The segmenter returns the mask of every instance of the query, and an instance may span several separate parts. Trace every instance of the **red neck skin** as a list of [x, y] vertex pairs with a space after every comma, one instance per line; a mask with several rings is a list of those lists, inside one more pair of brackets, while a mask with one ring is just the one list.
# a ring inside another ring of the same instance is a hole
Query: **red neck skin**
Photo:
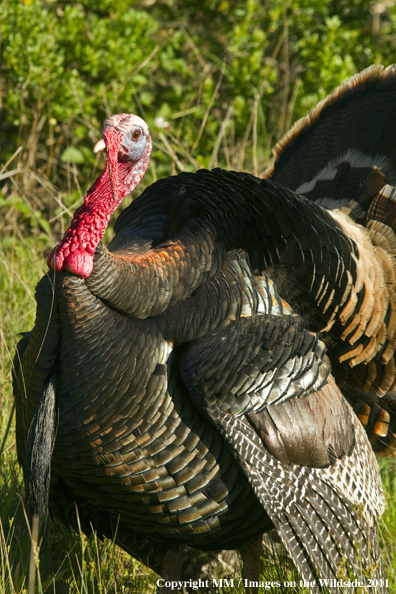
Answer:
[[118, 151], [123, 134], [115, 132], [112, 128], [106, 128], [104, 134], [107, 150], [107, 157], [105, 169], [88, 191], [84, 199], [84, 204], [76, 210], [71, 223], [63, 238], [51, 252], [47, 260], [48, 267], [56, 271], [67, 270], [83, 278], [87, 278], [91, 274], [93, 267], [93, 256], [96, 248], [103, 236], [112, 215], [124, 198], [137, 187], [143, 177], [148, 166], [152, 146], [150, 136], [147, 137], [147, 148], [142, 157], [136, 162], [118, 162]]

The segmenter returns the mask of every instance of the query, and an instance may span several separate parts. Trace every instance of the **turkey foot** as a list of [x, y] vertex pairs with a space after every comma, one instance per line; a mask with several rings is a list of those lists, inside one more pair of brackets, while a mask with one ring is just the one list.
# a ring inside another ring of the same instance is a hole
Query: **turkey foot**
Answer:
[[166, 585], [180, 580], [183, 555], [183, 546], [177, 546], [175, 547], [169, 547], [163, 555], [162, 558], [162, 569], [161, 573], [163, 578], [164, 587], [156, 589], [158, 594], [174, 594], [179, 590], [171, 587], [171, 585]]

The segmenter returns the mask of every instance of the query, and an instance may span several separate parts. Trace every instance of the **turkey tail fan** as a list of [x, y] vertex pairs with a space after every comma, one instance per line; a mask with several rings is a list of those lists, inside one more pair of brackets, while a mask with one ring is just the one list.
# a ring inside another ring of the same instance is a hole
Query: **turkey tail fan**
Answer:
[[29, 430], [26, 447], [26, 462], [24, 470], [28, 509], [33, 514], [37, 514], [40, 520], [45, 520], [47, 515], [48, 509], [49, 491], [51, 471], [51, 461], [54, 448], [56, 433], [56, 399], [57, 379], [54, 373], [45, 389]]
[[387, 242], [386, 248], [393, 256], [396, 255], [396, 242], [395, 235], [389, 232], [386, 227], [390, 227], [394, 231], [396, 231], [396, 187], [387, 184], [380, 189], [372, 200], [368, 209], [366, 220], [366, 226], [375, 231], [379, 223], [385, 231]]
[[396, 456], [396, 402], [392, 392], [381, 397], [371, 392], [365, 392], [348, 381], [343, 387], [342, 392], [351, 405], [355, 413], [359, 419], [367, 434], [368, 438], [377, 457], [384, 457], [392, 455]]
[[299, 120], [274, 148], [274, 166], [265, 173], [264, 177], [314, 200], [328, 195], [337, 200], [347, 197], [363, 204], [372, 197], [387, 183], [396, 185], [396, 67], [371, 66], [342, 84], [320, 103], [305, 117]]
[[[377, 455], [389, 455], [395, 451], [396, 439], [396, 367], [395, 352], [396, 310], [394, 264], [396, 248], [396, 66], [372, 66], [348, 80], [315, 107], [306, 117], [299, 120], [274, 149], [274, 165], [263, 177], [290, 189], [325, 208], [339, 224], [345, 233], [356, 241], [359, 260], [363, 261], [365, 252], [369, 254], [364, 274], [364, 289], [355, 291], [359, 302], [367, 304], [369, 298], [375, 305], [371, 319], [377, 314], [381, 325], [376, 340], [372, 336], [369, 322], [361, 335], [355, 328], [360, 324], [361, 330], [366, 323], [364, 309], [359, 303], [345, 312], [345, 325], [340, 314], [338, 319], [342, 325], [341, 339], [330, 345], [329, 354], [337, 384], [344, 390], [352, 407], [359, 410], [359, 417], [365, 422], [370, 441]], [[374, 269], [382, 269], [384, 282], [374, 282], [370, 288], [367, 280]], [[324, 327], [325, 332], [333, 332], [330, 324]], [[356, 288], [357, 278], [349, 267]], [[380, 302], [385, 304], [380, 314], [378, 309]], [[342, 310], [342, 299], [336, 303]], [[355, 235], [361, 230], [361, 240]], [[364, 248], [364, 236], [369, 241]]]

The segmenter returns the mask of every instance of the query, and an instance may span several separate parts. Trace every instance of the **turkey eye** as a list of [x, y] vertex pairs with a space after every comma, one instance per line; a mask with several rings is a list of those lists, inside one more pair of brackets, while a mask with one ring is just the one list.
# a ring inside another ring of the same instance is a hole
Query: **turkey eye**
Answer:
[[141, 134], [141, 131], [139, 129], [135, 129], [132, 133], [131, 136], [132, 140], [136, 141], [140, 138]]

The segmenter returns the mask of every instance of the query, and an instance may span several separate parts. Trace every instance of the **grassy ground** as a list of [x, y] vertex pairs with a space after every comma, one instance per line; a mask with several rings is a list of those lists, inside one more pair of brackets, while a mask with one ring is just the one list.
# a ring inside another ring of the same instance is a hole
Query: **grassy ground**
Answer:
[[[90, 539], [79, 533], [72, 533], [56, 521], [49, 523], [46, 534], [38, 539], [35, 529], [29, 530], [24, 512], [22, 476], [16, 458], [14, 416], [11, 381], [12, 359], [19, 332], [29, 330], [34, 324], [35, 306], [34, 293], [35, 285], [46, 269], [45, 256], [63, 231], [75, 202], [80, 199], [78, 176], [74, 169], [74, 189], [67, 194], [60, 194], [47, 180], [39, 178], [33, 190], [29, 189], [29, 175], [9, 180], [11, 185], [0, 200], [0, 346], [0, 594], [47, 592], [62, 594], [77, 594], [155, 592], [156, 576], [130, 557], [110, 541], [101, 541], [93, 535]], [[383, 555], [390, 583], [394, 583], [393, 576], [396, 569], [396, 482], [396, 460], [385, 460], [381, 466], [388, 506], [381, 527]], [[305, 592], [298, 584], [299, 578], [281, 548], [277, 548], [275, 552], [269, 550], [263, 558], [262, 580], [266, 582], [296, 582], [297, 586], [271, 587], [270, 592]], [[215, 566], [213, 576], [217, 579], [226, 578], [229, 582], [212, 590], [221, 594], [244, 591], [237, 584], [240, 578], [239, 563]], [[147, 183], [156, 177], [153, 169]], [[41, 208], [42, 203], [50, 204], [50, 208]], [[229, 585], [234, 578], [234, 586]]]

